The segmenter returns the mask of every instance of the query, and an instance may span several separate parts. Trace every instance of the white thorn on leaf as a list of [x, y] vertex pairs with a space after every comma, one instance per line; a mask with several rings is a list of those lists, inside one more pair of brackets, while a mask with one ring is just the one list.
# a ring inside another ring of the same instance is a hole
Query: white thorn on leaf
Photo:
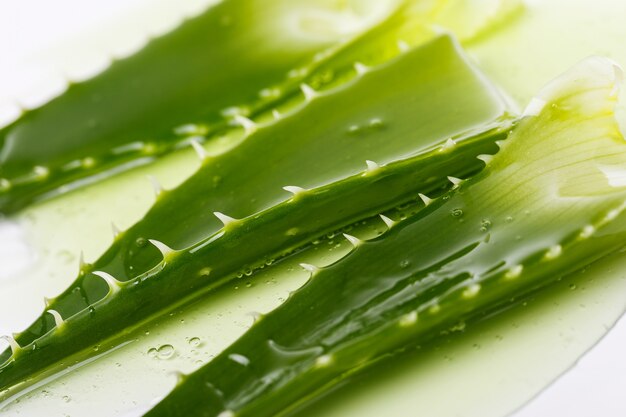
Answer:
[[436, 314], [441, 311], [441, 307], [438, 302], [433, 302], [428, 309], [428, 312], [431, 314]]
[[361, 244], [362, 242], [362, 240], [355, 237], [351, 235], [344, 233], [343, 234], [343, 235], [355, 248]]
[[108, 285], [111, 292], [117, 292], [120, 288], [120, 282], [117, 280], [111, 275], [105, 272], [101, 271], [93, 271], [92, 273], [97, 276], [98, 276], [104, 280], [107, 284]]
[[402, 327], [408, 327], [413, 325], [417, 323], [418, 319], [418, 315], [417, 311], [412, 311], [400, 317], [399, 324]]
[[45, 297], [44, 298], [44, 304], [46, 308], [47, 309], [52, 303], [52, 299]]
[[251, 311], [246, 314], [251, 317], [252, 317], [253, 321], [253, 323], [256, 323], [264, 317], [264, 314], [261, 313], [256, 311]]
[[355, 62], [354, 64], [354, 68], [357, 73], [357, 74], [362, 75], [368, 72], [370, 68], [360, 62]]
[[283, 189], [288, 192], [292, 193], [295, 197], [295, 195], [308, 191], [306, 189], [296, 186], [284, 186]]
[[463, 294], [462, 294], [464, 298], [471, 298], [475, 296], [480, 292], [481, 288], [480, 284], [475, 283], [468, 286], [464, 289]]
[[249, 134], [253, 132], [257, 129], [257, 124], [253, 121], [251, 120], [246, 117], [239, 115], [235, 115], [234, 117], [234, 121], [244, 129], [247, 134]]
[[214, 215], [222, 222], [224, 227], [228, 226], [230, 224], [237, 222], [238, 220], [229, 216], [226, 215], [220, 212], [213, 212]]
[[595, 231], [595, 227], [592, 225], [585, 225], [580, 233], [580, 237], [585, 239], [591, 237]]
[[22, 349], [22, 348], [17, 342], [14, 336], [3, 335], [5, 336], [0, 336], [0, 339], [2, 339], [6, 341], [9, 345], [11, 349], [13, 354], [14, 354]]
[[522, 117], [532, 116], [536, 116], [540, 113], [547, 103], [544, 99], [537, 97], [533, 97], [523, 112]]
[[216, 416], [219, 417], [236, 417], [235, 413], [233, 411], [229, 410], [225, 410], [221, 412]]
[[79, 257], [79, 270], [82, 271], [85, 267], [87, 264], [85, 261], [84, 257], [84, 253], [85, 252], [81, 251]]
[[169, 372], [171, 373], [170, 374], [175, 377], [176, 381], [176, 385], [180, 385], [186, 379], [187, 375], [181, 371], [179, 370], [173, 370]]
[[59, 312], [53, 309], [50, 309], [46, 311], [53, 316], [55, 322], [55, 326], [58, 328], [61, 327], [64, 323], [64, 321], [62, 317]]
[[457, 143], [454, 139], [450, 138], [449, 137], [443, 145], [442, 144], [441, 150], [447, 150], [452, 148], [456, 146], [457, 144]]
[[208, 155], [206, 151], [202, 145], [195, 139], [191, 139], [190, 142], [191, 145], [201, 162], [207, 159]]
[[367, 168], [367, 170], [371, 172], [376, 170], [380, 168], [380, 166], [375, 162], [370, 160], [366, 160]]
[[516, 278], [520, 276], [523, 270], [523, 265], [519, 264], [510, 268], [504, 275], [506, 279], [512, 279]]
[[118, 237], [121, 234], [121, 230], [114, 224], [116, 223], [111, 222], [111, 227], [113, 234], [114, 239]]
[[379, 214], [379, 216], [389, 229], [390, 229], [397, 223], [388, 217], [382, 214]]
[[502, 149], [503, 146], [505, 142], [504, 140], [498, 140], [496, 142], [495, 140], [495, 144], [499, 147], [497, 148]]
[[272, 112], [272, 114], [275, 120], [279, 120], [282, 117], [280, 113], [277, 109], [273, 109]]
[[418, 195], [424, 204], [426, 206], [430, 205], [433, 201], [434, 200], [421, 193], [418, 194]]
[[607, 221], [611, 221], [615, 219], [619, 214], [621, 210], [622, 209], [614, 209], [610, 211], [605, 215], [605, 220]]
[[463, 180], [456, 177], [448, 176], [447, 178], [454, 186], [458, 186]]
[[299, 266], [301, 267], [308, 272], [309, 272], [313, 275], [319, 271], [319, 268], [313, 265], [306, 263], [300, 263]]
[[175, 250], [174, 250], [162, 242], [152, 239], [147, 240], [158, 249], [161, 253], [164, 259], [165, 258], [167, 257], [171, 254], [175, 252]]
[[550, 260], [554, 259], [560, 256], [562, 252], [562, 246], [557, 244], [557, 245], [552, 246], [546, 253], [544, 257], [546, 258], [544, 259]]
[[492, 160], [493, 159], [493, 155], [483, 154], [479, 155], [476, 158], [482, 161], [486, 164], [489, 164]]
[[151, 183], [155, 194], [158, 197], [163, 191], [163, 189], [159, 181], [154, 176], [150, 175], [147, 176], [147, 177]]
[[301, 85], [300, 83], [300, 88], [304, 96], [306, 101], [310, 101], [314, 99], [317, 95], [317, 92], [311, 87], [307, 84], [306, 83], [302, 83]]
[[333, 356], [329, 354], [325, 354], [318, 357], [315, 362], [316, 367], [325, 367], [329, 365], [333, 362]]

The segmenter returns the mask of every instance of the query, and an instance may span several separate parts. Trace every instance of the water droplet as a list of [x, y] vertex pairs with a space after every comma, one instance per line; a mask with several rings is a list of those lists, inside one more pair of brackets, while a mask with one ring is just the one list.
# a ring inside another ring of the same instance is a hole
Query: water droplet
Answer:
[[197, 347], [201, 345], [201, 341], [200, 338], [196, 337], [193, 337], [189, 339], [189, 344], [192, 346]]
[[294, 236], [298, 234], [298, 228], [294, 227], [292, 228], [291, 228], [286, 231], [286, 235], [289, 236]]
[[173, 356], [175, 352], [174, 347], [168, 343], [157, 348], [157, 357], [160, 359], [168, 359]]
[[491, 229], [492, 224], [491, 221], [487, 220], [488, 219], [483, 219], [481, 222], [480, 232], [486, 232]]
[[512, 216], [508, 216], [505, 218], [505, 222], [507, 223], [511, 223], [515, 220], [514, 219]]
[[158, 348], [150, 348], [147, 353], [149, 357], [160, 359], [169, 359], [174, 355], [175, 351], [172, 345], [167, 344], [159, 346]]
[[67, 403], [71, 401], [71, 397], [66, 395], [67, 396], [64, 396], [62, 397], [63, 401]]
[[146, 245], [147, 241], [145, 238], [141, 237], [140, 237], [136, 239], [135, 244], [139, 247], [144, 247]]
[[570, 284], [569, 287], [570, 290], [575, 290], [577, 289], [577, 285], [575, 284]]
[[451, 215], [456, 218], [459, 218], [463, 216], [463, 210], [458, 208], [456, 209], [451, 210]]
[[410, 261], [408, 260], [404, 260], [400, 262], [400, 267], [404, 269], [405, 268], [406, 268], [410, 265]]
[[95, 352], [99, 351], [100, 347], [100, 345], [96, 345], [93, 347], [93, 351]]

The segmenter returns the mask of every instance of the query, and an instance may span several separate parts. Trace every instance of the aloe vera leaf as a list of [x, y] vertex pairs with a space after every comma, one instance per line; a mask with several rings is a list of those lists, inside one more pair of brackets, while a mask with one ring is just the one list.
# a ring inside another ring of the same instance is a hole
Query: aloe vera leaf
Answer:
[[[494, 150], [494, 141], [503, 138], [510, 128], [510, 122], [502, 120], [486, 132], [458, 137], [458, 141], [429, 138], [431, 142], [422, 143], [426, 148], [438, 145], [431, 151], [404, 162], [385, 167], [369, 162], [367, 176], [360, 175], [316, 190], [289, 189], [297, 194], [289, 201], [240, 221], [229, 221], [225, 226], [183, 250], [172, 252], [160, 242], [154, 242], [163, 254], [158, 252], [159, 263], [148, 271], [122, 283], [110, 282], [111, 288], [102, 278], [102, 271], [92, 271], [89, 276], [92, 282], [81, 279], [65, 293], [69, 298], [83, 294], [87, 298], [70, 307], [78, 309], [69, 315], [66, 309], [55, 308], [55, 303], [64, 307], [63, 298], [49, 302], [48, 309], [41, 318], [41, 323], [50, 327], [44, 332], [37, 328], [45, 337], [36, 337], [28, 344], [37, 348], [30, 351], [19, 335], [16, 340], [24, 347], [0, 372], [1, 382], [7, 386], [52, 364], [71, 354], [134, 326], [158, 312], [172, 307], [186, 297], [197, 296], [248, 269], [253, 269], [265, 263], [267, 259], [283, 255], [323, 234], [395, 206], [422, 191], [426, 192], [441, 185], [447, 175], [464, 176], [476, 171], [481, 165], [472, 157], [482, 152]], [[342, 95], [358, 93], [358, 83], [367, 92], [372, 84], [380, 86], [380, 78], [395, 80], [394, 72], [414, 62], [429, 63], [422, 58], [442, 48], [457, 58], [456, 47], [449, 37], [442, 37], [412, 57], [408, 54], [380, 70], [378, 77], [365, 77], [350, 88], [327, 96], [332, 102]], [[276, 123], [265, 132], [270, 137], [277, 136], [282, 123]], [[241, 238], [249, 236], [257, 236], [254, 244], [241, 245]], [[381, 141], [387, 137], [382, 126], [373, 126], [373, 134], [380, 132]], [[330, 103], [320, 96], [318, 105], [321, 110]], [[193, 276], [188, 276], [186, 284], [181, 286], [180, 279], [194, 269]], [[248, 142], [254, 145], [267, 145], [268, 137], [254, 142]], [[418, 149], [419, 137], [405, 150]], [[66, 319], [58, 332], [48, 332], [61, 324], [59, 320]], [[311, 216], [312, 212], [329, 212], [326, 216]], [[339, 133], [354, 143], [354, 138], [343, 131]], [[236, 149], [256, 155], [243, 145]], [[178, 207], [180, 199], [171, 199], [170, 204]], [[114, 292], [118, 285], [124, 287], [124, 291]], [[279, 189], [283, 201], [287, 193]], [[361, 171], [366, 167], [365, 162], [361, 162]], [[402, 121], [403, 114], [395, 114]], [[308, 108], [314, 110], [313, 101]]]
[[58, 194], [97, 180], [106, 175], [147, 163], [185, 143], [189, 136], [216, 137], [232, 122], [232, 113], [238, 109], [246, 114], [258, 112], [284, 95], [293, 94], [312, 69], [328, 60], [335, 51], [348, 47], [361, 34], [396, 14], [402, 2], [395, 1], [382, 5], [366, 1], [351, 5], [329, 0], [311, 1], [252, 1], [226, 0], [212, 7], [202, 15], [187, 22], [173, 32], [155, 40], [134, 56], [116, 62], [105, 72], [86, 82], [70, 85], [66, 93], [40, 108], [26, 112], [15, 122], [0, 131], [0, 211], [10, 213], [32, 202]]
[[377, 239], [360, 244], [350, 256], [313, 274], [311, 280], [277, 309], [255, 324], [246, 334], [207, 365], [183, 379], [169, 396], [147, 415], [261, 416], [285, 415], [372, 362], [399, 349], [428, 340], [457, 323], [475, 320], [505, 308], [514, 301], [623, 246], [626, 236], [626, 186], [624, 176], [626, 145], [613, 116], [619, 68], [604, 58], [591, 58], [581, 63], [550, 84], [528, 106], [525, 117], [497, 155], [487, 162], [487, 168]]
[[199, 298], [206, 292], [235, 277], [247, 274], [306, 245], [317, 237], [403, 204], [410, 197], [427, 199], [422, 192], [436, 191], [450, 181], [445, 172], [459, 173], [459, 166], [463, 166], [464, 174], [478, 171], [480, 164], [474, 157], [481, 152], [494, 152], [497, 148], [494, 141], [505, 138], [510, 128], [507, 124], [463, 140], [451, 149], [445, 143], [441, 148], [384, 166], [370, 165], [360, 174], [311, 190], [295, 189], [293, 197], [269, 209], [240, 220], [228, 220], [219, 232], [183, 250], [173, 250], [156, 242], [163, 255], [163, 261], [151, 270], [129, 281], [119, 282], [110, 276], [103, 276], [109, 286], [109, 293], [102, 299], [92, 303], [87, 309], [65, 320], [54, 310], [47, 311], [55, 320], [55, 329], [34, 342], [35, 349], [16, 349], [7, 366], [0, 368], [0, 375], [3, 384], [15, 383], [67, 357], [69, 353], [89, 348], [105, 339], [138, 326], [165, 309], [171, 309], [190, 297]]
[[[360, 172], [368, 159], [383, 164], [440, 144], [450, 136], [499, 122], [505, 115], [505, 107], [496, 92], [463, 57], [458, 47], [451, 38], [444, 36], [354, 79], [348, 84], [322, 94], [304, 103], [290, 115], [258, 127], [237, 147], [226, 153], [204, 161], [198, 172], [176, 189], [162, 193], [153, 207], [140, 222], [116, 237], [112, 245], [103, 256], [92, 264], [83, 265], [77, 281], [61, 295], [51, 300], [49, 307], [68, 317], [84, 309], [107, 293], [108, 287], [90, 271], [104, 271], [122, 281], [132, 279], [158, 264], [162, 258], [161, 253], [146, 240], [155, 239], [173, 248], [185, 248], [217, 232], [223, 225], [212, 213], [220, 212], [236, 218], [246, 217], [284, 200], [286, 196], [283, 186], [311, 188]], [[17, 339], [26, 345], [52, 328], [54, 321], [47, 315]], [[457, 110], [451, 118], [445, 111], [450, 101], [458, 102]], [[336, 159], [336, 155], [346, 155], [341, 159]], [[413, 77], [406, 77], [409, 70]]]
[[[465, 25], [470, 25], [477, 31], [490, 26], [492, 19], [507, 17], [506, 8], [493, 6], [507, 0], [497, 0], [473, 7], [472, 18], [452, 19], [449, 11], [464, 3], [460, 0], [395, 0], [383, 3], [363, 0], [345, 3], [331, 0], [297, 1], [274, 0], [270, 2], [226, 0], [167, 35], [155, 40], [134, 56], [114, 63], [109, 70], [86, 82], [70, 85], [63, 95], [40, 108], [24, 112], [18, 120], [0, 131], [0, 212], [11, 213], [34, 202], [47, 199], [150, 162], [187, 144], [190, 137], [202, 141], [216, 142], [236, 124], [235, 115], [255, 116], [292, 99], [303, 82], [317, 88], [340, 82], [358, 59], [369, 65], [378, 64], [397, 53], [397, 48], [407, 49], [432, 36], [431, 26], [434, 21], [455, 33], [459, 32], [461, 41], [467, 39]], [[249, 48], [252, 43], [262, 47]]]

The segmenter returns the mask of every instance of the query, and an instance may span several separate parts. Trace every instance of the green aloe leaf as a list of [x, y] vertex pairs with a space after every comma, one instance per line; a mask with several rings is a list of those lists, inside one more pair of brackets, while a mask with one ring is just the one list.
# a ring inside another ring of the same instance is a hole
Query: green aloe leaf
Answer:
[[[18, 346], [2, 355], [8, 362], [0, 371], [1, 387], [7, 388], [71, 355], [113, 337], [119, 337], [155, 314], [171, 308], [188, 297], [198, 297], [205, 291], [304, 245], [319, 235], [332, 231], [416, 197], [418, 192], [428, 192], [441, 186], [448, 176], [466, 176], [481, 168], [474, 155], [494, 150], [494, 141], [504, 137], [511, 124], [498, 94], [466, 60], [451, 37], [442, 36], [377, 68], [372, 68], [346, 84], [309, 98], [293, 114], [256, 126], [241, 144], [219, 157], [206, 159], [201, 169], [178, 189], [161, 193], [154, 207], [141, 222], [116, 237], [114, 244], [95, 264], [82, 266], [80, 278], [60, 296], [48, 302], [47, 311], [25, 332], [16, 337]], [[310, 192], [288, 187], [296, 196], [258, 216], [254, 214], [288, 198], [282, 187], [294, 184], [308, 189], [354, 175], [347, 179]], [[223, 226], [211, 212], [224, 212], [245, 219]], [[379, 167], [370, 161], [368, 176], [361, 176], [368, 160], [377, 160], [380, 165], [417, 154], [406, 162]], [[458, 104], [452, 118], [444, 111], [452, 99]], [[256, 236], [244, 247], [239, 241]], [[168, 247], [181, 249], [170, 254]], [[430, 111], [439, 108], [437, 118]]]
[[473, 9], [486, 12], [459, 19], [455, 4], [463, 1], [423, 0], [395, 0], [383, 3], [370, 0], [261, 1], [225, 0], [168, 34], [153, 41], [139, 53], [114, 63], [108, 70], [88, 81], [70, 85], [65, 93], [42, 107], [24, 112], [17, 121], [0, 130], [0, 212], [11, 213], [37, 201], [44, 200], [145, 164], [189, 144], [190, 140], [208, 143], [211, 148], [224, 148], [225, 136], [232, 136], [233, 129], [245, 123], [242, 119], [261, 117], [298, 99], [303, 84], [318, 89], [336, 85], [368, 65], [376, 65], [433, 36], [432, 24], [437, 23], [456, 33], [462, 41], [490, 26], [493, 19], [506, 14], [508, 1], [494, 0]]
[[[171, 33], [152, 41], [146, 48], [129, 58], [115, 62], [109, 69], [89, 81], [70, 85], [64, 94], [40, 108], [25, 112], [18, 120], [0, 131], [0, 211], [9, 213], [31, 203], [81, 186], [117, 172], [151, 162], [157, 157], [187, 144], [191, 136], [202, 141], [214, 141], [226, 130], [230, 129], [235, 115], [250, 116], [273, 107], [275, 103], [299, 92], [299, 83], [318, 79], [310, 75], [321, 66], [324, 73], [346, 71], [342, 65], [354, 63], [333, 61], [335, 52], [352, 47], [352, 43], [371, 29], [399, 19], [401, 1], [393, 1], [382, 5], [366, 0], [353, 5], [329, 0], [309, 1], [253, 1], [227, 0], [209, 8], [207, 12], [186, 22]], [[425, 6], [417, 15], [427, 14], [430, 6]], [[417, 23], [414, 32], [421, 32]]]
[[494, 158], [485, 158], [487, 169], [432, 202], [425, 208], [372, 241], [361, 242], [349, 256], [335, 264], [312, 273], [311, 280], [280, 307], [258, 322], [241, 338], [199, 371], [184, 377], [172, 393], [147, 416], [269, 416], [289, 414], [359, 370], [394, 351], [429, 340], [453, 326], [493, 314], [534, 291], [623, 246], [626, 235], [626, 184], [624, 180], [626, 146], [613, 115], [621, 69], [607, 59], [589, 58], [550, 84], [528, 106], [522, 121]]

